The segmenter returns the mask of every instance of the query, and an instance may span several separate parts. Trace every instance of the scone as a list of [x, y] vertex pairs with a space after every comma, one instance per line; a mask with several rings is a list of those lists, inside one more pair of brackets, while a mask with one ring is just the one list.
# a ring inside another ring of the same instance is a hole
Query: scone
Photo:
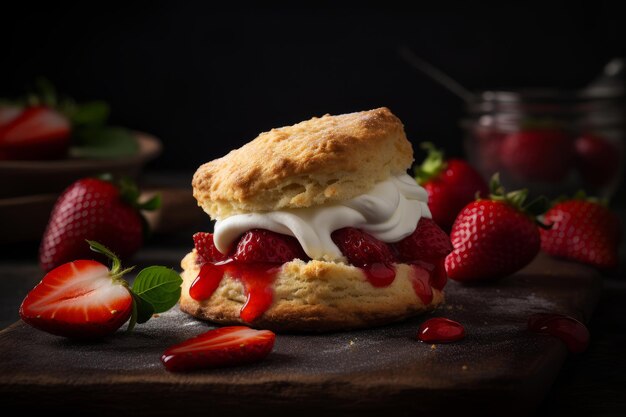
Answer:
[[407, 172], [413, 161], [413, 152], [400, 121], [386, 107], [373, 110], [335, 116], [328, 115], [263, 133], [246, 145], [200, 167], [193, 177], [194, 196], [202, 208], [216, 221], [213, 234], [200, 232], [194, 235], [195, 248], [182, 261], [184, 283], [180, 303], [182, 310], [198, 318], [224, 324], [244, 323], [256, 327], [282, 331], [327, 331], [367, 327], [396, 321], [433, 309], [443, 301], [443, 288], [447, 279], [443, 262], [451, 247], [448, 237], [431, 219], [426, 192]]

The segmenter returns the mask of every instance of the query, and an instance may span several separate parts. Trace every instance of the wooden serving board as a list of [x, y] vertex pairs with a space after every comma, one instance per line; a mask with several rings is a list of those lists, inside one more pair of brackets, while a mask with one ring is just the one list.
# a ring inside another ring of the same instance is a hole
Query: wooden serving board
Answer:
[[54, 409], [88, 410], [92, 413], [124, 412], [135, 415], [201, 414], [205, 416], [227, 413], [231, 415], [280, 415], [290, 412], [309, 415], [329, 412], [350, 415], [416, 415], [423, 412], [450, 413], [457, 410], [465, 415], [523, 415], [531, 413], [548, 391], [567, 355], [565, 347], [555, 338], [526, 331], [526, 320], [532, 313], [553, 312], [567, 314], [588, 322], [601, 290], [602, 279], [588, 268], [540, 257], [522, 272], [494, 284], [477, 286], [463, 286], [451, 281], [447, 287], [447, 304], [427, 317], [442, 316], [461, 322], [466, 327], [467, 339], [451, 344], [429, 345], [416, 341], [417, 328], [425, 317], [375, 329], [319, 335], [303, 334], [278, 335], [273, 353], [264, 361], [255, 365], [183, 374], [167, 373], [159, 360], [166, 347], [207, 330], [211, 325], [191, 318], [175, 309], [139, 327], [131, 334], [119, 333], [114, 337], [98, 343], [77, 343], [37, 331], [19, 322], [0, 332], [0, 399], [4, 406], [33, 407], [50, 412]]

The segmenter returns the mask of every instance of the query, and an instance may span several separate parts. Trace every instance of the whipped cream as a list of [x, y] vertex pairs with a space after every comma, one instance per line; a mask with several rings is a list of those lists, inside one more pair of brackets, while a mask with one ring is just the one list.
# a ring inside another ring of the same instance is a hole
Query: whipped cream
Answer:
[[234, 215], [216, 222], [214, 230], [214, 242], [217, 249], [225, 254], [234, 240], [244, 233], [255, 228], [264, 229], [296, 237], [309, 258], [333, 261], [341, 261], [345, 259], [339, 249], [332, 240], [331, 235], [333, 231], [346, 227], [352, 227], [362, 229], [379, 240], [390, 243], [399, 241], [413, 233], [421, 217], [433, 218], [427, 205], [428, 197], [426, 190], [417, 184], [415, 180], [407, 174], [402, 174], [376, 184], [370, 191], [345, 202], [306, 208]]

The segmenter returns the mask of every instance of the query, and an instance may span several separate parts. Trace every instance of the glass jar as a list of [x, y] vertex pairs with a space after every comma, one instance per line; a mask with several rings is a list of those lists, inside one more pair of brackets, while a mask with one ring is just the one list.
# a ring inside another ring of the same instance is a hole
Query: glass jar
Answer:
[[496, 172], [500, 173], [502, 183], [508, 190], [528, 188], [533, 196], [544, 195], [552, 199], [564, 194], [571, 195], [582, 189], [589, 195], [610, 199], [614, 194], [623, 176], [625, 107], [622, 92], [618, 90], [595, 92], [564, 92], [548, 90], [526, 91], [487, 91], [477, 95], [475, 99], [468, 103], [467, 116], [462, 122], [466, 134], [464, 145], [469, 160], [487, 180]]

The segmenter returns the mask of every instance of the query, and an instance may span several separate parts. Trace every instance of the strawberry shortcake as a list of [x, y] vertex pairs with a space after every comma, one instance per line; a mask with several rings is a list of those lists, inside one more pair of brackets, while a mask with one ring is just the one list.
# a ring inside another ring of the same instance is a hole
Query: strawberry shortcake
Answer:
[[447, 279], [443, 261], [452, 248], [448, 236], [432, 221], [426, 192], [407, 172], [413, 161], [413, 152], [400, 120], [385, 107], [372, 110], [335, 116], [328, 115], [266, 132], [242, 147], [201, 166], [193, 177], [194, 198], [215, 223], [213, 233], [200, 232], [194, 235], [195, 248], [182, 260], [183, 282], [180, 304], [182, 310], [198, 318], [224, 324], [244, 323], [254, 327], [285, 331], [327, 331], [374, 326], [400, 320], [433, 309], [444, 301], [443, 289]]

